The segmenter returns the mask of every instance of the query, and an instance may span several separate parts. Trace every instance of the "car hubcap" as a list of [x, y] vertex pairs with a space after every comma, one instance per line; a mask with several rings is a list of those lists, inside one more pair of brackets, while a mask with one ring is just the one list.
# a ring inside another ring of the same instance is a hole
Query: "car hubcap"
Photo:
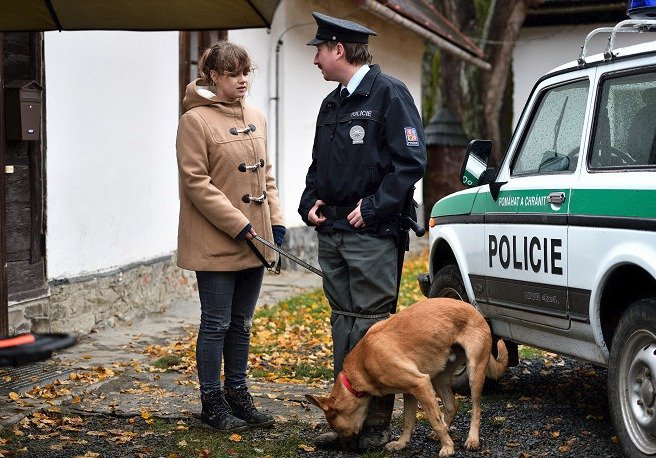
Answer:
[[624, 423], [633, 442], [640, 451], [646, 454], [656, 454], [656, 337], [649, 333], [642, 331], [634, 334], [626, 346], [622, 360], [622, 367], [626, 369], [625, 375], [620, 382], [622, 397], [622, 408]]
[[447, 287], [440, 291], [439, 297], [454, 298], [452, 299], [464, 300], [463, 298], [457, 290], [453, 288]]

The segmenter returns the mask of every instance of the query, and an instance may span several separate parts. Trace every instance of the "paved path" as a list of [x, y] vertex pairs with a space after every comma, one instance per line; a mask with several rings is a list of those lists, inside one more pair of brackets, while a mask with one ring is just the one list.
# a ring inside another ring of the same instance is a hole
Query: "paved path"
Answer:
[[[116, 375], [101, 381], [71, 383], [63, 387], [71, 393], [56, 397], [48, 403], [43, 397], [15, 402], [5, 395], [0, 398], [0, 426], [10, 426], [34, 410], [62, 404], [88, 414], [106, 414], [120, 416], [138, 416], [144, 411], [154, 416], [169, 418], [183, 418], [198, 414], [200, 407], [195, 373], [191, 374], [148, 372], [147, 365], [153, 361], [143, 350], [149, 345], [166, 345], [183, 337], [197, 328], [200, 315], [199, 300], [195, 297], [179, 300], [155, 314], [151, 314], [140, 320], [105, 329], [80, 337], [76, 345], [59, 353], [43, 365], [46, 370], [53, 367], [94, 372], [98, 367], [110, 370]], [[299, 419], [312, 422], [320, 420], [320, 412], [308, 409], [303, 402], [303, 395], [309, 388], [301, 385], [264, 383], [250, 381], [253, 396], [258, 404], [283, 420]], [[276, 275], [266, 272], [258, 307], [273, 306], [279, 301], [305, 291], [311, 291], [321, 286], [321, 277], [307, 271], [295, 270]]]

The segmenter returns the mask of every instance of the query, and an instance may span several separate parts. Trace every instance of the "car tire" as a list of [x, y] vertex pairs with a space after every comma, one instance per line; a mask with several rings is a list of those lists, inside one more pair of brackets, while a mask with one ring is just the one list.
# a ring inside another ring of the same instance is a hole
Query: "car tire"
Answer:
[[467, 302], [469, 302], [461, 275], [457, 265], [453, 264], [448, 264], [440, 269], [435, 275], [431, 284], [429, 293], [429, 297], [445, 297], [457, 299]]
[[[444, 297], [458, 299], [469, 303], [467, 295], [458, 266], [454, 264], [448, 264], [440, 269], [434, 276], [429, 293], [429, 297]], [[468, 395], [470, 391], [469, 384], [469, 378], [466, 364], [455, 370], [452, 381], [452, 388], [454, 392], [464, 395]]]
[[619, 322], [612, 341], [608, 371], [608, 395], [610, 415], [616, 433], [626, 456], [631, 458], [655, 456], [656, 450], [656, 299], [649, 298], [636, 301], [626, 310]]

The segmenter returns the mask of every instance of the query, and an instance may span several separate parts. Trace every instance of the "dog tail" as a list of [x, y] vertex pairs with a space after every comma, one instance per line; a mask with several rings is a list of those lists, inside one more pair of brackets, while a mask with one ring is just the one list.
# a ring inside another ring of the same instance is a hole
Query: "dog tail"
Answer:
[[503, 340], [498, 340], [497, 345], [497, 352], [498, 354], [496, 360], [492, 354], [490, 356], [489, 362], [487, 370], [487, 377], [493, 380], [498, 380], [502, 376], [506, 369], [508, 365], [508, 353], [507, 349]]

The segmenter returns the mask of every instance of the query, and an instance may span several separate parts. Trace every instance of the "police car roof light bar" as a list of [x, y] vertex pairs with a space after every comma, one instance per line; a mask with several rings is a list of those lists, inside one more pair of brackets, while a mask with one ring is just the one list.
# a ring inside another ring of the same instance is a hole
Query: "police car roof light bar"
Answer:
[[630, 18], [635, 19], [643, 19], [656, 18], [656, 0], [629, 0], [627, 7], [627, 14]]
[[611, 33], [608, 39], [608, 43], [604, 52], [604, 59], [608, 61], [615, 57], [613, 53], [616, 35], [618, 32], [629, 33], [639, 33], [651, 31], [656, 31], [656, 20], [640, 19], [631, 19], [622, 21], [613, 27], [602, 27], [592, 30], [587, 36], [581, 49], [581, 52], [577, 60], [579, 67], [583, 67], [587, 64], [585, 60], [589, 43], [594, 36], [600, 33]]

